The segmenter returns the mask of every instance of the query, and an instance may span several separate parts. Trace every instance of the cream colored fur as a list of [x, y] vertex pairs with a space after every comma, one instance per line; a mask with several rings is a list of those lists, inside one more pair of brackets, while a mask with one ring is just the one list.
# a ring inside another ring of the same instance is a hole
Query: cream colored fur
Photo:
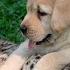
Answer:
[[[6, 62], [4, 66], [2, 66], [2, 68], [0, 70], [19, 70], [20, 68], [24, 63], [26, 59], [26, 57], [31, 55], [36, 52], [40, 53], [41, 54], [46, 54], [46, 55], [42, 57], [35, 67], [34, 70], [59, 70], [63, 68], [66, 64], [70, 63], [70, 0], [28, 0], [28, 2], [27, 7], [28, 5], [27, 12], [28, 12], [25, 18], [22, 22], [21, 26], [23, 26], [23, 25], [27, 26], [28, 30], [27, 36], [34, 41], [41, 41], [48, 33], [52, 33], [53, 35], [52, 40], [51, 38], [50, 44], [47, 44], [47, 42], [40, 45], [41, 46], [33, 49], [32, 49], [31, 53], [28, 49], [29, 48], [23, 48], [26, 47], [28, 45], [28, 41], [26, 41], [24, 45], [19, 47], [16, 51], [16, 52], [13, 53]], [[37, 13], [38, 7], [37, 9], [38, 5], [41, 9], [39, 10], [44, 11], [46, 11], [48, 15], [43, 16], [39, 16], [40, 18], [39, 20]]]

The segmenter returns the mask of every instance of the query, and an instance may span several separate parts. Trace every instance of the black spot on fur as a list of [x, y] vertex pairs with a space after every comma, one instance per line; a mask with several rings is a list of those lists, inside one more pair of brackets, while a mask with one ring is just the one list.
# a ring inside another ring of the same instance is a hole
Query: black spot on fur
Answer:
[[34, 64], [31, 64], [30, 69], [33, 69], [34, 68]]
[[70, 70], [70, 63], [66, 65], [60, 70]]
[[36, 59], [40, 59], [42, 57], [38, 56], [37, 55]]
[[26, 64], [27, 65], [31, 62], [29, 61], [27, 61]]

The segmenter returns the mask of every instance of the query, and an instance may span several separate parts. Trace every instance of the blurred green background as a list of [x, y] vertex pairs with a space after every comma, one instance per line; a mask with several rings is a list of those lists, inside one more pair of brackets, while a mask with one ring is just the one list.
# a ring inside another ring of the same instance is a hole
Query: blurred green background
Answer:
[[0, 0], [0, 40], [1, 38], [4, 39], [18, 44], [22, 42], [22, 40], [23, 42], [25, 38], [23, 37], [21, 32], [20, 29], [20, 24], [22, 20], [23, 19], [24, 19], [25, 14], [26, 16], [26, 0]]

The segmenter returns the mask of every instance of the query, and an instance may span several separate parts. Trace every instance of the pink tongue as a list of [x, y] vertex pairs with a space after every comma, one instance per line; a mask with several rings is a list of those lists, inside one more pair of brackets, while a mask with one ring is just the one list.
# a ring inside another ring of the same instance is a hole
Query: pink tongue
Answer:
[[35, 47], [35, 43], [31, 41], [29, 41], [29, 47], [28, 45], [29, 49], [30, 49], [34, 47]]

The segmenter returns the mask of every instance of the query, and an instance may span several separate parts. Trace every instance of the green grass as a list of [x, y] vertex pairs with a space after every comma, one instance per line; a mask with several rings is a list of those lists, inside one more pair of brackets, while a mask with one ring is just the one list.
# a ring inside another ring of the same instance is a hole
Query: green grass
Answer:
[[0, 38], [5, 39], [11, 41], [15, 43], [19, 43], [23, 41], [24, 41], [25, 38], [23, 37], [21, 32], [20, 29], [20, 24], [26, 13], [26, 0], [0, 0]]

